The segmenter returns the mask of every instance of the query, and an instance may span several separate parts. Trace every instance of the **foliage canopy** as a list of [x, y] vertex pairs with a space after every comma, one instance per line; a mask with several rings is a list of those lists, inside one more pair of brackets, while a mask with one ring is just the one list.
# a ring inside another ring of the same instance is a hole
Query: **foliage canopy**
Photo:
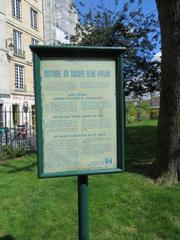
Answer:
[[121, 1], [116, 0], [112, 1], [111, 6], [108, 8], [107, 4], [103, 4], [103, 1], [97, 1], [97, 4], [93, 3], [88, 10], [87, 7], [83, 2], [79, 0], [76, 4], [80, 18], [80, 22], [76, 25], [76, 33], [71, 39], [72, 44], [100, 46], [119, 46], [127, 48], [125, 56], [124, 72], [124, 76], [126, 84], [126, 95], [130, 95], [132, 93], [136, 96], [140, 96], [148, 92], [159, 91], [160, 69], [159, 71], [160, 64], [158, 60], [152, 60], [159, 42], [159, 27], [158, 22], [154, 13], [146, 15], [145, 16], [142, 10], [141, 1], [133, 0], [128, 0], [122, 6]]

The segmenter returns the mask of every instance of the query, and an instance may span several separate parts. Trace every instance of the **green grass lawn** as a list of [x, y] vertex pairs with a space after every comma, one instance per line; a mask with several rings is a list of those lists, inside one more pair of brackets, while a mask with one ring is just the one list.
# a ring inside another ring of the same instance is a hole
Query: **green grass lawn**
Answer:
[[[170, 186], [159, 186], [154, 184], [152, 180], [144, 175], [144, 169], [154, 158], [156, 123], [155, 121], [141, 122], [129, 126], [126, 130], [126, 147], [127, 171], [122, 174], [89, 176], [89, 194], [90, 236], [90, 240], [180, 240], [180, 190], [178, 185]], [[76, 177], [37, 180], [36, 171], [36, 155], [30, 155], [16, 160], [7, 161], [0, 165], [0, 240], [39, 240], [43, 239], [52, 240], [77, 240], [78, 225], [77, 224], [77, 186]]]

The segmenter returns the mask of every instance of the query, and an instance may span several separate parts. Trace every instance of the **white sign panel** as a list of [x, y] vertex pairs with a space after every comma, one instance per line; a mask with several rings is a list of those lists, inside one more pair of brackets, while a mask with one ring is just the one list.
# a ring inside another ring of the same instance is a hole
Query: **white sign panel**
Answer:
[[40, 64], [41, 74], [42, 117], [43, 121], [43, 141], [44, 173], [52, 173], [70, 171], [109, 169], [117, 168], [117, 157], [116, 110], [116, 64], [115, 60], [85, 60], [61, 59], [53, 60], [41, 60]]

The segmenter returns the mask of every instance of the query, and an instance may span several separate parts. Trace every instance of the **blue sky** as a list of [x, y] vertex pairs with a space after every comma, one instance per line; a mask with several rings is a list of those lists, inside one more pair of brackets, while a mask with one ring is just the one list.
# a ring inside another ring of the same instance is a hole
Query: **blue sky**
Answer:
[[[81, 1], [83, 4], [85, 4], [87, 8], [94, 6], [97, 4], [102, 4], [109, 8], [112, 8], [113, 6], [113, 4], [114, 0], [82, 0]], [[156, 5], [155, 0], [143, 0], [143, 9], [145, 14], [148, 14], [153, 11], [154, 12], [157, 14]], [[122, 6], [123, 3], [127, 2], [127, 0], [120, 0], [120, 5]], [[78, 2], [79, 2], [80, 0], [74, 0], [75, 4]], [[135, 5], [134, 7], [136, 7]]]
[[156, 15], [157, 13], [157, 9], [156, 5], [155, 0], [143, 0], [143, 9], [145, 13], [148, 13], [152, 11], [155, 11]]

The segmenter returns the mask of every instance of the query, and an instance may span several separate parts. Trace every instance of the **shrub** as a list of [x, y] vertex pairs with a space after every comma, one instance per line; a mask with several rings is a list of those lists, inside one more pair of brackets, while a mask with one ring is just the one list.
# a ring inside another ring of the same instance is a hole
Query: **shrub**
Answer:
[[150, 114], [150, 119], [154, 120], [152, 119], [158, 119], [159, 113], [159, 109], [151, 109]]
[[0, 159], [3, 160], [10, 159], [18, 157], [20, 157], [26, 154], [26, 152], [24, 148], [22, 147], [18, 147], [14, 148], [10, 145], [2, 145], [0, 149]]
[[126, 102], [126, 124], [128, 124], [137, 121], [146, 120], [150, 119], [154, 120], [158, 119], [159, 113], [159, 109], [151, 109], [148, 101], [142, 101], [139, 106], [137, 106], [132, 102]]
[[140, 105], [140, 120], [145, 120], [149, 119], [150, 113], [150, 107], [149, 102], [145, 101], [143, 101]]
[[135, 105], [131, 102], [127, 102], [125, 108], [126, 112], [125, 110], [126, 114], [126, 123], [128, 124], [134, 121], [136, 121], [137, 117], [137, 110]]

